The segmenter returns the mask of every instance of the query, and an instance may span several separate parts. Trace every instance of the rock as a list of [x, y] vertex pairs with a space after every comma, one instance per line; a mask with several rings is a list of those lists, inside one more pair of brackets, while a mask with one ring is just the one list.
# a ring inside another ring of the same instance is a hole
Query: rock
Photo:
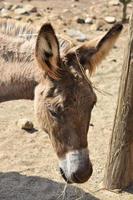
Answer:
[[24, 5], [23, 7], [18, 6], [20, 7], [15, 8], [15, 14], [29, 15], [31, 12], [37, 12], [37, 8], [31, 5], [27, 4], [28, 5]]
[[117, 60], [115, 59], [110, 60], [113, 62], [117, 62]]
[[116, 22], [116, 18], [111, 16], [108, 16], [103, 19], [107, 22], [107, 23], [112, 24]]
[[81, 34], [80, 35], [77, 39], [77, 41], [82, 42], [86, 41], [87, 39], [86, 35], [84, 35], [83, 33]]
[[7, 9], [3, 8], [2, 7], [0, 14], [9, 13], [9, 11]]
[[65, 9], [61, 12], [63, 13], [66, 14], [64, 13], [69, 13], [69, 9]]
[[37, 18], [38, 17], [42, 17], [42, 14], [38, 12], [39, 13], [36, 13]]
[[114, 189], [112, 190], [111, 191], [117, 194], [122, 193], [122, 189]]
[[116, 6], [120, 5], [120, 4], [119, 0], [111, 0], [113, 1], [109, 1], [108, 5], [111, 6]]
[[0, 13], [0, 16], [6, 18], [11, 18], [11, 12], [8, 10], [4, 8], [3, 8]]
[[52, 11], [54, 9], [51, 7], [47, 7], [47, 10]]
[[87, 40], [87, 38], [85, 34], [78, 30], [73, 29], [69, 29], [68, 31], [67, 29], [67, 34], [71, 37], [76, 39], [76, 40], [80, 42], [85, 42], [83, 41]]
[[85, 20], [85, 23], [88, 24], [93, 24], [93, 19], [89, 17], [88, 16]]
[[28, 130], [28, 131], [33, 129], [34, 127], [33, 123], [31, 123], [33, 122], [25, 118], [21, 119], [20, 119], [16, 122], [18, 127], [22, 129]]
[[72, 4], [71, 6], [72, 8], [76, 8], [78, 6], [76, 4]]
[[32, 4], [27, 4], [22, 7], [24, 8], [26, 12], [37, 12], [37, 8], [36, 7], [31, 5]]
[[33, 19], [29, 18], [27, 20], [28, 23], [33, 23]]
[[15, 14], [28, 15], [29, 13], [23, 8], [18, 8], [15, 10]]
[[84, 24], [85, 22], [86, 21], [82, 18], [77, 18], [76, 22], [77, 20], [77, 23]]

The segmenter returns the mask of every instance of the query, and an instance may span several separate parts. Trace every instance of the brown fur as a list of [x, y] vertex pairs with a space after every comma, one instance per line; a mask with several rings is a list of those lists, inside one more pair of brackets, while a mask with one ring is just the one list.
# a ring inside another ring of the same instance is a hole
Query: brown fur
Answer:
[[[4, 31], [0, 34], [1, 41], [0, 56], [0, 102], [15, 99], [31, 99], [35, 98], [35, 111], [36, 115], [41, 126], [49, 135], [56, 152], [61, 159], [68, 151], [79, 149], [83, 149], [87, 147], [87, 135], [92, 109], [96, 102], [96, 96], [90, 83], [85, 78], [81, 66], [84, 71], [89, 68], [90, 74], [94, 71], [96, 67], [105, 57], [112, 47], [121, 32], [122, 27], [121, 23], [116, 25], [100, 40], [95, 40], [95, 42], [88, 42], [77, 48], [65, 51], [61, 54], [59, 43], [54, 31], [50, 24], [44, 24], [38, 33], [37, 40], [31, 37], [29, 40], [26, 38], [20, 38], [17, 30], [21, 30], [18, 26], [14, 29], [10, 29], [9, 31], [5, 31], [7, 35], [3, 35]], [[29, 32], [29, 29], [24, 28], [24, 33]], [[11, 33], [12, 37], [5, 37]], [[35, 54], [36, 58], [34, 58], [34, 47], [35, 49]], [[2, 27], [2, 23], [0, 23], [0, 27]], [[4, 27], [8, 27], [7, 23]], [[35, 97], [34, 96], [34, 88], [35, 90]]]

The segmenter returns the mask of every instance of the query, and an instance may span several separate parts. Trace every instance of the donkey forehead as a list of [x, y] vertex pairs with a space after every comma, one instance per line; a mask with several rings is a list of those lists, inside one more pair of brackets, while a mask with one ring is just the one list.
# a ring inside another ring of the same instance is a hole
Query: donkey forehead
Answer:
[[68, 84], [62, 82], [62, 83], [55, 85], [54, 85], [48, 89], [45, 97], [50, 100], [52, 104], [57, 104], [68, 105], [73, 104], [71, 105], [78, 103], [91, 103], [96, 102], [96, 97], [95, 93], [92, 88], [92, 86], [87, 83], [85, 82], [87, 81], [76, 81], [78, 80], [74, 81], [73, 82], [72, 84], [68, 83]]

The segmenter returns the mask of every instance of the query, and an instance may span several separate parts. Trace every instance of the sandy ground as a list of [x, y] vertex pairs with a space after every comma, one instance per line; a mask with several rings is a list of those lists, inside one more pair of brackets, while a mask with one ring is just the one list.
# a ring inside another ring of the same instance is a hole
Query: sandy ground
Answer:
[[[95, 127], [91, 127], [88, 135], [88, 139], [90, 154], [94, 169], [93, 175], [88, 182], [80, 185], [75, 184], [73, 185], [68, 185], [65, 192], [64, 192], [66, 185], [58, 170], [58, 161], [48, 137], [44, 132], [40, 130], [34, 118], [33, 112], [33, 102], [24, 100], [7, 102], [0, 104], [0, 200], [55, 200], [57, 199], [76, 200], [80, 199], [85, 200], [129, 200], [133, 199], [133, 188], [128, 189], [128, 190], [118, 194], [101, 189], [103, 180], [109, 141], [111, 134], [117, 99], [122, 63], [123, 63], [124, 49], [126, 45], [127, 37], [127, 25], [125, 25], [124, 30], [115, 47], [105, 61], [101, 64], [96, 73], [92, 78], [93, 84], [97, 87], [99, 91], [96, 90], [98, 101], [96, 106], [93, 111], [91, 122]], [[16, 124], [17, 120], [24, 117], [31, 119], [34, 123], [37, 130], [32, 134], [20, 129]], [[58, 13], [60, 9], [65, 7], [69, 8], [71, 0], [67, 1], [56, 0], [56, 4], [55, 1], [46, 1], [47, 5], [51, 5], [53, 6], [58, 3], [59, 7], [55, 7], [54, 13]], [[55, 24], [56, 29], [63, 31], [64, 27], [60, 22]], [[103, 10], [103, 4], [107, 2], [98, 0], [99, 10], [95, 11], [100, 13], [100, 7]], [[87, 33], [89, 32], [88, 28], [84, 29], [82, 25], [77, 25], [80, 29]], [[85, 6], [87, 1], [84, 0], [80, 5], [80, 9]], [[43, 6], [39, 1], [33, 1], [34, 5]], [[93, 31], [93, 35], [98, 35], [102, 33], [99, 31]], [[42, 23], [41, 19], [40, 21], [35, 23]], [[117, 15], [115, 11], [113, 15]], [[93, 37], [91, 33], [89, 37]], [[109, 9], [108, 12], [112, 12]]]

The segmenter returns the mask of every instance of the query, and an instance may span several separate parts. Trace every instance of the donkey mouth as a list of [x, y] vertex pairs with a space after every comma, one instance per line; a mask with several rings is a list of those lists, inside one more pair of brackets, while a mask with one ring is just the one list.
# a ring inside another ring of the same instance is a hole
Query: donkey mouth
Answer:
[[92, 166], [91, 169], [89, 173], [89, 175], [87, 171], [86, 176], [83, 176], [79, 177], [77, 173], [72, 173], [71, 177], [67, 178], [65, 174], [61, 168], [60, 167], [60, 172], [63, 178], [68, 184], [77, 183], [83, 183], [87, 181], [90, 177], [92, 174], [92, 170], [93, 172]]
[[78, 150], [72, 151], [66, 154], [66, 157], [64, 159], [60, 160], [59, 167], [60, 165], [60, 172], [65, 181], [70, 184], [71, 183], [83, 183], [87, 181], [90, 177], [92, 175], [92, 171], [93, 171], [91, 162], [89, 158], [88, 151], [87, 149], [81, 149], [83, 150]]

